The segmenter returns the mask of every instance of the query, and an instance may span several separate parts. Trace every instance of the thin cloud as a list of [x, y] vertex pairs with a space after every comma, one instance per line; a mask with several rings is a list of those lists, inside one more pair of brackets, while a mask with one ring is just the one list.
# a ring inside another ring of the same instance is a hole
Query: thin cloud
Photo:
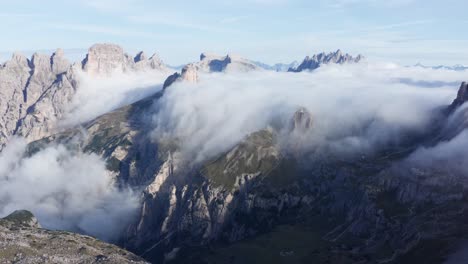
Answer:
[[217, 32], [222, 33], [233, 32], [232, 30], [225, 28], [215, 27], [210, 24], [206, 23], [201, 23], [192, 19], [179, 17], [179, 16], [175, 14], [171, 15], [156, 15], [152, 14], [152, 15], [127, 16], [126, 19], [131, 22], [136, 24], [153, 25], [159, 25], [173, 27], [177, 28], [194, 30], [210, 32]]
[[46, 25], [51, 28], [70, 31], [74, 31], [88, 33], [99, 34], [103, 34], [116, 36], [131, 37], [153, 37], [157, 36], [151, 32], [141, 31], [129, 29], [125, 29], [114, 27], [110, 27], [98, 25], [86, 24], [72, 24], [56, 23], [51, 24]]

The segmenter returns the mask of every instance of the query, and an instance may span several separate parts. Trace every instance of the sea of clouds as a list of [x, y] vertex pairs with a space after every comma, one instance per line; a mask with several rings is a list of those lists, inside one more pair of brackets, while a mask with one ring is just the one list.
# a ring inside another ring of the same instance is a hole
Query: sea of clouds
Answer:
[[[280, 142], [288, 143], [288, 129], [294, 112], [304, 106], [312, 115], [312, 126], [301, 139], [301, 146], [307, 149], [324, 150], [353, 155], [371, 152], [378, 148], [399, 142], [403, 134], [423, 132], [430, 127], [436, 109], [446, 106], [455, 98], [459, 83], [467, 77], [466, 72], [405, 67], [383, 63], [362, 63], [351, 65], [331, 65], [322, 67], [312, 72], [292, 73], [261, 71], [230, 73], [200, 74], [199, 83], [176, 82], [165, 91], [163, 97], [154, 102], [148, 126], [153, 126], [152, 139], [158, 141], [166, 138], [177, 139], [180, 150], [190, 162], [199, 163], [208, 160], [233, 147], [251, 133], [272, 126], [277, 129]], [[74, 152], [61, 145], [52, 145], [32, 155], [27, 155], [25, 142], [20, 139], [12, 140], [0, 154], [0, 217], [19, 209], [31, 210], [45, 228], [77, 231], [93, 235], [106, 240], [115, 240], [132, 219], [139, 206], [139, 194], [116, 187], [113, 175], [105, 169], [105, 161], [95, 154]], [[111, 78], [93, 78], [84, 76], [62, 125], [73, 126], [92, 119], [102, 114], [151, 95], [160, 90], [166, 75], [153, 73], [116, 75]], [[458, 155], [468, 139], [463, 134], [452, 144], [436, 146], [435, 151], [438, 156], [426, 149], [419, 150], [421, 158], [425, 155], [437, 160]]]
[[[162, 98], [154, 104], [156, 109], [153, 120], [156, 127], [152, 136], [157, 140], [168, 137], [178, 139], [183, 152], [197, 162], [209, 159], [227, 150], [239, 142], [249, 134], [276, 124], [287, 128], [295, 111], [304, 106], [312, 115], [312, 127], [302, 139], [301, 145], [306, 148], [324, 149], [349, 155], [371, 152], [377, 148], [391, 144], [397, 144], [403, 134], [424, 132], [430, 126], [436, 109], [448, 105], [455, 97], [459, 85], [467, 73], [450, 71], [403, 67], [393, 64], [378, 64], [362, 63], [358, 64], [324, 66], [312, 72], [292, 73], [261, 71], [238, 73], [201, 74], [198, 83], [179, 82], [169, 87]], [[288, 141], [287, 134], [279, 128], [280, 140]]]

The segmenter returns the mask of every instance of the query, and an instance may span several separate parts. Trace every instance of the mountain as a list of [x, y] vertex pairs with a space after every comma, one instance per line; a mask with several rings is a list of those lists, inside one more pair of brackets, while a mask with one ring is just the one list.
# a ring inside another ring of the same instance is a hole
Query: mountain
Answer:
[[16, 211], [4, 218], [0, 218], [0, 257], [2, 262], [9, 263], [80, 263], [148, 263], [141, 258], [127, 251], [88, 236], [80, 235], [62, 231], [54, 231], [42, 229], [33, 214], [28, 211]]
[[199, 73], [210, 73], [223, 72], [227, 73], [238, 72], [245, 72], [261, 70], [262, 68], [259, 67], [252, 62], [248, 60], [238, 56], [229, 55], [223, 56], [213, 54], [203, 53], [200, 56], [200, 61], [195, 63], [191, 63], [184, 66], [181, 70], [180, 74], [177, 72], [167, 78], [163, 85], [163, 89], [169, 86], [176, 81], [183, 80], [188, 81], [193, 83], [197, 82]]
[[136, 57], [132, 57], [125, 53], [121, 47], [111, 44], [96, 44], [90, 48], [86, 57], [82, 62], [72, 64], [65, 59], [63, 52], [60, 48], [50, 56], [36, 53], [29, 59], [22, 55], [15, 53], [11, 59], [0, 66], [0, 125], [0, 149], [4, 146], [11, 136], [16, 135], [23, 137], [31, 141], [39, 139], [57, 130], [57, 121], [63, 118], [78, 89], [80, 80], [79, 75], [84, 74], [94, 77], [105, 77], [115, 74], [126, 72], [139, 72], [143, 71], [168, 72], [167, 68], [155, 54], [148, 59], [141, 51]]
[[[115, 243], [154, 263], [390, 263], [443, 262], [465, 242], [468, 229], [466, 222], [468, 184], [461, 169], [436, 158], [433, 163], [416, 159], [425, 150], [449, 143], [461, 145], [457, 140], [468, 126], [466, 109], [467, 85], [463, 82], [452, 104], [432, 110], [429, 125], [422, 131], [408, 131], [397, 142], [383, 146], [374, 152], [342, 156], [327, 150], [308, 148], [306, 135], [320, 124], [320, 116], [309, 109], [296, 105], [289, 118], [277, 120], [248, 134], [230, 147], [206, 159], [198, 160], [182, 154], [186, 143], [175, 134], [155, 134], [151, 121], [159, 115], [158, 108], [170, 94], [197, 87], [176, 86], [176, 82], [197, 83], [212, 72], [217, 76], [235, 72], [264, 71], [250, 61], [233, 55], [222, 56], [202, 54], [199, 62], [188, 64], [181, 71], [167, 77], [162, 89], [149, 96], [77, 125], [54, 130], [55, 122], [62, 117], [68, 103], [80, 87], [77, 72], [111, 78], [114, 71], [121, 73], [141, 71], [166, 72], [165, 66], [155, 57], [147, 58], [142, 52], [132, 58], [116, 45], [101, 44], [92, 47], [83, 62], [71, 65], [60, 60], [61, 52], [42, 60], [31, 60], [17, 55], [0, 70], [4, 94], [13, 90], [8, 98], [21, 97], [4, 108], [9, 113], [31, 103], [32, 109], [11, 118], [19, 126], [4, 136], [23, 135], [30, 141], [25, 155], [32, 156], [51, 146], [62, 144], [71, 152], [97, 155], [105, 161], [105, 166], [119, 188], [131, 190], [140, 195], [137, 212]], [[78, 246], [90, 238], [59, 231], [37, 231], [36, 221], [27, 214], [26, 223], [32, 223], [31, 231], [20, 233], [10, 224], [4, 230], [22, 245], [32, 243], [28, 240], [38, 232], [43, 235], [36, 239], [56, 240], [65, 247], [51, 246], [49, 255], [75, 253], [74, 240]], [[337, 52], [306, 59], [294, 72], [329, 63], [353, 63], [362, 60]], [[97, 248], [90, 261], [98, 260], [120, 249], [92, 240]], [[226, 109], [212, 109], [224, 119]], [[28, 87], [26, 99], [22, 97], [24, 87]], [[26, 128], [39, 132], [25, 134]], [[455, 164], [465, 164], [453, 156]], [[376, 125], [372, 118], [367, 126]], [[198, 105], [189, 111], [200, 111]], [[168, 120], [168, 127], [176, 121]], [[64, 253], [55, 250], [69, 250]]]
[[[466, 85], [462, 84], [457, 98], [452, 105], [436, 111], [432, 128], [422, 135], [410, 135], [408, 140], [370, 156], [344, 159], [326, 155], [304, 160], [309, 154], [296, 145], [286, 151], [279, 147], [278, 137], [281, 132], [276, 127], [267, 127], [249, 135], [226, 152], [200, 164], [190, 165], [178, 154], [181, 147], [176, 138], [160, 138], [155, 141], [149, 138], [150, 131], [143, 121], [153, 102], [163, 98], [173, 82], [168, 81], [164, 90], [151, 97], [102, 116], [85, 125], [32, 143], [29, 148], [35, 151], [52, 142], [69, 145], [79, 151], [99, 153], [107, 162], [109, 170], [116, 172], [121, 182], [143, 191], [139, 215], [125, 233], [125, 247], [157, 264], [162, 261], [216, 263], [248, 263], [287, 260], [291, 262], [374, 263], [413, 263], [417, 260], [441, 260], [462, 241], [458, 234], [468, 231], [465, 219], [467, 185], [464, 180], [441, 168], [430, 170], [409, 161], [413, 152], [421, 146], [435, 145], [442, 139], [451, 140], [461, 133], [452, 131], [450, 118], [457, 112], [464, 98]], [[211, 60], [186, 66], [174, 80], [185, 82], [197, 81], [199, 71], [226, 69], [225, 57], [217, 60], [213, 69], [208, 68]], [[300, 131], [314, 129], [313, 115], [306, 108], [299, 108], [284, 126], [291, 127], [288, 133], [300, 135]]]
[[293, 72], [300, 72], [306, 70], [313, 70], [319, 68], [321, 65], [335, 63], [335, 64], [358, 63], [365, 58], [361, 55], [354, 57], [348, 54], [343, 54], [340, 49], [335, 52], [332, 52], [327, 54], [325, 53], [316, 54], [311, 57], [307, 56], [303, 61], [303, 62], [296, 67], [292, 67], [287, 70]]
[[291, 68], [295, 68], [300, 64], [296, 61], [294, 61], [288, 64], [282, 63], [277, 63], [273, 65], [269, 65], [261, 62], [255, 61], [253, 61], [254, 64], [263, 69], [268, 70], [279, 72], [284, 72], [289, 71], [287, 70]]
[[457, 71], [463, 71], [468, 70], [468, 66], [460, 65], [459, 64], [451, 66], [440, 65], [438, 66], [427, 66], [420, 63], [418, 63], [414, 65], [414, 67], [418, 67], [428, 69], [434, 69], [439, 70], [439, 69]]

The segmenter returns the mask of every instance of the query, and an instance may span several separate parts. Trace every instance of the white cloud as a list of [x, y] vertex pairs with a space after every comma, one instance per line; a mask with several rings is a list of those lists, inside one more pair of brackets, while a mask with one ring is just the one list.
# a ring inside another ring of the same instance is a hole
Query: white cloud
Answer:
[[91, 76], [83, 72], [76, 72], [79, 79], [79, 86], [73, 99], [66, 112], [65, 118], [59, 123], [63, 126], [77, 125], [92, 119], [117, 108], [137, 101], [155, 93], [162, 89], [162, 86], [169, 72], [163, 71], [144, 71], [140, 72], [116, 73], [110, 76]]
[[24, 141], [18, 139], [12, 141], [0, 154], [0, 216], [4, 216], [15, 210], [22, 209], [29, 210], [34, 213], [43, 227], [51, 229], [69, 230], [77, 232], [83, 232], [107, 240], [117, 239], [123, 229], [132, 219], [133, 214], [138, 206], [138, 197], [128, 190], [119, 190], [115, 187], [113, 178], [105, 168], [105, 163], [96, 154], [85, 154], [68, 151], [64, 146], [50, 146], [29, 157], [25, 156], [26, 145]]
[[289, 73], [255, 72], [240, 74], [218, 74], [202, 75], [199, 84], [178, 83], [170, 87], [157, 105], [158, 111], [154, 116], [155, 126], [154, 137], [158, 139], [162, 137], [175, 137], [181, 140], [182, 151], [189, 155], [193, 155], [196, 161], [208, 159], [231, 147], [248, 134], [266, 127], [274, 121], [288, 122], [298, 107], [304, 106], [312, 113], [314, 126], [307, 138], [307, 148], [324, 148], [336, 151], [353, 153], [370, 151], [383, 145], [387, 145], [398, 141], [402, 133], [416, 132], [425, 128], [432, 115], [431, 111], [436, 107], [449, 104], [456, 94], [456, 86], [451, 86], [451, 82], [457, 82], [465, 78], [465, 73], [409, 68], [388, 64], [359, 64], [343, 66], [331, 66], [323, 67], [311, 73]]

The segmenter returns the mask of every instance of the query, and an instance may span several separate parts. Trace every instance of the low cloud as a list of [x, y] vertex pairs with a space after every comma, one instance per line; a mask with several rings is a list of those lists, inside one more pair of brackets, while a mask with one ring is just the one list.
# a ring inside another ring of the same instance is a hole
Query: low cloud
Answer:
[[[157, 140], [176, 138], [180, 141], [181, 151], [197, 162], [209, 159], [228, 149], [240, 141], [248, 134], [279, 123], [287, 127], [295, 111], [301, 106], [307, 108], [312, 116], [312, 128], [305, 137], [304, 147], [311, 149], [326, 149], [338, 153], [353, 154], [370, 152], [381, 147], [398, 142], [405, 134], [423, 132], [430, 123], [436, 108], [450, 103], [455, 96], [458, 85], [446, 85], [460, 82], [465, 76], [461, 73], [439, 70], [402, 67], [392, 64], [361, 64], [353, 65], [331, 65], [322, 67], [313, 72], [293, 73], [260, 72], [201, 75], [199, 83], [177, 83], [167, 89], [164, 96], [156, 103], [156, 112], [154, 116], [155, 129], [152, 136]], [[280, 140], [287, 141], [287, 137], [281, 137]]]
[[79, 86], [68, 109], [64, 120], [59, 123], [63, 126], [68, 126], [77, 125], [90, 120], [101, 115], [125, 105], [132, 103], [151, 95], [161, 90], [163, 83], [168, 75], [166, 72], [150, 71], [141, 71], [143, 72], [116, 73], [110, 76], [91, 76], [84, 72], [78, 72]]
[[23, 209], [32, 211], [44, 228], [66, 230], [89, 234], [108, 241], [117, 239], [136, 211], [138, 204], [138, 196], [128, 190], [120, 190], [115, 187], [113, 177], [105, 168], [105, 162], [94, 154], [75, 153], [60, 145], [56, 146], [50, 146], [30, 156], [25, 156], [26, 144], [22, 139], [14, 139], [0, 154], [0, 217], [6, 216], [14, 210]]

